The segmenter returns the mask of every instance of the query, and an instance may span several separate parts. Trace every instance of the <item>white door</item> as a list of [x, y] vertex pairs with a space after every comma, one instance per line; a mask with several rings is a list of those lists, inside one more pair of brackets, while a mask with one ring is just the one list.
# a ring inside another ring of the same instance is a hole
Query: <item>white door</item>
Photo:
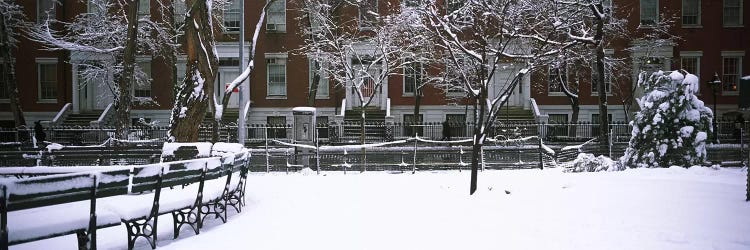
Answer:
[[[217, 78], [218, 83], [216, 89], [218, 93], [217, 96], [220, 98], [216, 101], [220, 102], [224, 99], [225, 91], [230, 83], [238, 76], [239, 76], [239, 72], [237, 67], [219, 67], [219, 74]], [[237, 92], [233, 92], [231, 96], [228, 104], [226, 108], [230, 108], [239, 109], [238, 101], [239, 103], [239, 90], [234, 90]]]
[[[490, 82], [493, 84], [490, 87], [491, 96], [498, 96], [502, 94], [504, 90], [508, 88], [512, 83], [520, 68], [511, 64], [501, 64], [498, 68]], [[526, 77], [522, 78], [511, 92], [506, 105], [522, 107], [528, 101], [529, 95], [528, 83], [525, 81]]]
[[[365, 103], [369, 102], [368, 107], [380, 107], [381, 103], [380, 99], [382, 98], [382, 87], [378, 88], [376, 84], [377, 81], [380, 76], [380, 69], [367, 69], [367, 74], [363, 74], [363, 72], [357, 72], [361, 74], [356, 77], [357, 81], [360, 81], [359, 87], [358, 87], [361, 92], [363, 97], [361, 103]], [[359, 98], [356, 96], [352, 96], [357, 102]], [[356, 102], [359, 106], [360, 103]]]
[[114, 93], [115, 89], [107, 83], [107, 79], [111, 79], [112, 75], [105, 72], [95, 75], [91, 75], [86, 78], [83, 74], [85, 68], [82, 66], [78, 66], [77, 69], [76, 89], [78, 92], [78, 97], [77, 99], [80, 112], [86, 112], [104, 110], [114, 99]]

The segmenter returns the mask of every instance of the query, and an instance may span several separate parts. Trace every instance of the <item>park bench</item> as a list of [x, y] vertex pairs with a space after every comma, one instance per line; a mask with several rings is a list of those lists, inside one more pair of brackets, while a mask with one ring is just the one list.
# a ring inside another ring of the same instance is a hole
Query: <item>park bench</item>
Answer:
[[126, 168], [101, 172], [74, 173], [43, 176], [4, 182], [0, 186], [0, 212], [1, 216], [0, 229], [0, 249], [6, 249], [12, 245], [75, 233], [78, 238], [79, 248], [86, 248], [95, 249], [96, 243], [96, 229], [120, 225], [117, 215], [103, 209], [97, 210], [97, 198], [126, 193], [130, 169]]
[[[242, 152], [215, 157], [139, 166], [114, 166], [109, 170], [45, 175], [23, 179], [0, 179], [3, 202], [0, 207], [2, 219], [0, 250], [5, 250], [7, 246], [69, 234], [76, 233], [79, 239], [79, 248], [96, 248], [96, 229], [124, 224], [127, 228], [129, 249], [133, 249], [137, 238], [145, 238], [154, 249], [157, 239], [157, 221], [159, 215], [172, 214], [174, 221], [174, 238], [178, 237], [181, 226], [188, 225], [198, 234], [206, 217], [214, 215], [226, 222], [226, 207], [234, 207], [239, 213], [244, 201], [244, 183], [248, 169], [246, 153]], [[40, 215], [57, 219], [52, 222], [38, 219]], [[201, 211], [206, 205], [213, 208]], [[75, 210], [81, 214], [69, 213]]]

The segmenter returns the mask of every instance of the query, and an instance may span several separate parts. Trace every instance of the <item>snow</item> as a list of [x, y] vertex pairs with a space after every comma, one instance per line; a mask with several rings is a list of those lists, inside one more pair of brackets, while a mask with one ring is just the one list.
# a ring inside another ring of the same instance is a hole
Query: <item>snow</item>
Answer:
[[741, 78], [743, 80], [750, 80], [750, 75], [748, 75]]
[[162, 151], [162, 157], [169, 156], [174, 156], [174, 151], [183, 146], [193, 146], [197, 147], [198, 151], [198, 157], [206, 157], [210, 156], [212, 144], [209, 142], [184, 143], [165, 142]]
[[685, 76], [681, 73], [678, 71], [672, 71], [669, 76], [672, 80], [672, 81], [677, 82], [682, 82], [685, 78]]
[[314, 107], [295, 107], [291, 110], [294, 112], [311, 113], [312, 113], [314, 116], [316, 112], [316, 108]]
[[[185, 229], [177, 240], [172, 239], [171, 215], [160, 216], [158, 249], [332, 249], [616, 249], [739, 249], [749, 249], [747, 234], [750, 230], [750, 204], [744, 201], [746, 170], [740, 169], [693, 167], [689, 169], [681, 168], [634, 169], [616, 172], [564, 173], [559, 169], [496, 171], [479, 172], [478, 192], [472, 196], [468, 195], [470, 171], [418, 172], [414, 174], [395, 174], [384, 172], [351, 173], [327, 172], [317, 175], [272, 173], [249, 175], [247, 183], [247, 205], [239, 215], [231, 210], [227, 224], [210, 217], [198, 236]], [[125, 226], [117, 226], [97, 231], [99, 249], [123, 249], [127, 247]], [[77, 249], [75, 237], [71, 235], [14, 246], [13, 249]], [[144, 240], [138, 240], [134, 249], [151, 249]], [[173, 196], [170, 192], [179, 191], [165, 189], [164, 196]], [[144, 198], [133, 203], [150, 203]]]
[[203, 84], [205, 83], [205, 79], [202, 77], [200, 71], [197, 69], [195, 69], [195, 74], [193, 75], [193, 79], [195, 86], [192, 93], [195, 98], [200, 97], [203, 92]]
[[47, 150], [51, 153], [54, 150], [60, 150], [64, 148], [64, 146], [60, 144], [56, 143], [50, 143], [50, 144], [46, 146]]

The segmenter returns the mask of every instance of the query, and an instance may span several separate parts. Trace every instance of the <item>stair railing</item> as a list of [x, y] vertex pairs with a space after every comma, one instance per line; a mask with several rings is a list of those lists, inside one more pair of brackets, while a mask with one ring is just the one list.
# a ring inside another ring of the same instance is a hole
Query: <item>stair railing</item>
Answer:
[[42, 124], [48, 127], [52, 126], [56, 126], [62, 123], [68, 116], [72, 110], [72, 103], [66, 103], [51, 121], [42, 121]]
[[104, 110], [100, 115], [98, 119], [94, 121], [90, 121], [90, 126], [93, 127], [97, 127], [108, 124], [111, 119], [113, 113], [112, 111], [113, 103], [110, 103]]

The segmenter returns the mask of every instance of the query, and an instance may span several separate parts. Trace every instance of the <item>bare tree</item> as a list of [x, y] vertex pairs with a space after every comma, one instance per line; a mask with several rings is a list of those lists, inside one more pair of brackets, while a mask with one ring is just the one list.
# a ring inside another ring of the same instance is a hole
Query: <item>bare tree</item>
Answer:
[[[132, 84], [147, 85], [151, 83], [144, 71], [135, 65], [135, 55], [167, 56], [175, 53], [177, 45], [173, 42], [174, 38], [169, 35], [170, 23], [162, 20], [152, 20], [149, 15], [143, 16], [138, 16], [139, 0], [119, 0], [115, 1], [99, 0], [91, 0], [87, 3], [93, 8], [92, 12], [79, 14], [72, 22], [64, 22], [49, 18], [42, 23], [31, 28], [28, 33], [30, 39], [41, 43], [45, 49], [54, 51], [61, 50], [73, 52], [82, 55], [82, 60], [75, 62], [85, 67], [81, 73], [85, 79], [96, 79], [102, 76], [113, 76], [106, 77], [102, 87], [108, 87], [114, 96], [115, 119], [116, 127], [115, 137], [119, 139], [127, 139], [130, 125], [130, 111], [132, 104]], [[56, 30], [52, 27], [61, 25], [63, 30]], [[160, 6], [168, 6], [160, 2], [168, 0], [159, 0]]]
[[19, 30], [26, 28], [29, 25], [24, 14], [21, 6], [17, 4], [12, 0], [0, 1], [0, 57], [2, 60], [2, 80], [6, 87], [5, 91], [10, 102], [10, 107], [14, 122], [14, 127], [24, 126], [26, 124], [19, 98], [19, 94], [17, 84], [14, 64], [15, 58], [12, 52], [18, 41]]
[[[402, 69], [421, 60], [418, 52], [426, 39], [412, 38], [409, 29], [414, 29], [409, 24], [419, 21], [419, 16], [412, 12], [405, 12], [383, 15], [367, 10], [372, 1], [351, 2], [334, 0], [304, 0], [303, 11], [310, 23], [310, 28], [303, 31], [305, 38], [305, 45], [298, 51], [312, 59], [313, 63], [320, 66], [315, 74], [328, 76], [339, 87], [351, 92], [361, 113], [361, 134], [360, 141], [364, 144], [366, 114], [365, 110], [381, 93], [390, 76], [402, 74]], [[356, 18], [347, 18], [339, 13], [346, 6], [360, 7], [361, 23], [358, 23]]]
[[[464, 5], [443, 12], [434, 0], [429, 2], [422, 12], [425, 22], [423, 26], [436, 36], [438, 46], [445, 51], [446, 67], [443, 84], [446, 91], [462, 91], [468, 95], [474, 104], [474, 116], [472, 166], [470, 193], [475, 193], [477, 185], [477, 173], [482, 147], [493, 127], [502, 106], [506, 103], [511, 93], [530, 72], [544, 65], [562, 51], [579, 44], [580, 42], [567, 40], [560, 42], [556, 38], [564, 34], [558, 23], [554, 6], [550, 6], [550, 2], [515, 0], [467, 0]], [[500, 79], [495, 75], [501, 71], [510, 71], [512, 78]]]

